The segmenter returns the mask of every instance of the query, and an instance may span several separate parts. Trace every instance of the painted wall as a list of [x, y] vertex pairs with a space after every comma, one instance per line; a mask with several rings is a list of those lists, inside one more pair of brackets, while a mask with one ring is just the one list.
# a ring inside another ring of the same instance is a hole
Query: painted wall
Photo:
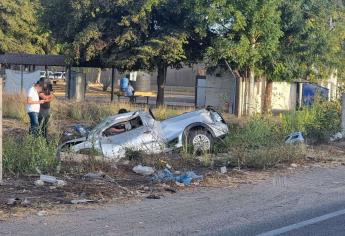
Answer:
[[272, 85], [272, 102], [271, 107], [273, 112], [278, 112], [294, 110], [296, 108], [297, 94], [297, 84], [295, 83], [281, 82], [273, 82]]

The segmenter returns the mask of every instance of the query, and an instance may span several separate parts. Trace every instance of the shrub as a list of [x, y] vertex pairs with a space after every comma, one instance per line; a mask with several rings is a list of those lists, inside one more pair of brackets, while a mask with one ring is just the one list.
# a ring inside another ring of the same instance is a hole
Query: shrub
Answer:
[[313, 106], [297, 111], [288, 113], [281, 116], [280, 118], [283, 132], [286, 134], [297, 131], [302, 131], [308, 139], [316, 142], [325, 141], [329, 138], [329, 136], [339, 131], [341, 126], [341, 107], [339, 101], [330, 101], [332, 102], [317, 100], [316, 101]]
[[39, 137], [36, 138], [30, 135], [26, 135], [23, 137], [18, 138], [10, 137], [5, 137], [3, 145], [3, 164], [5, 173], [8, 174], [22, 175], [27, 174], [36, 173], [36, 168], [37, 168], [44, 172], [54, 172], [58, 163], [55, 157], [56, 153], [57, 141], [52, 141], [48, 144], [45, 138]]
[[229, 152], [228, 163], [233, 166], [253, 168], [270, 168], [282, 163], [290, 163], [304, 157], [304, 145], [285, 145], [284, 140], [285, 135], [281, 130], [280, 124], [270, 116], [255, 116], [250, 119], [244, 128], [232, 129], [229, 135], [225, 138], [222, 148]]

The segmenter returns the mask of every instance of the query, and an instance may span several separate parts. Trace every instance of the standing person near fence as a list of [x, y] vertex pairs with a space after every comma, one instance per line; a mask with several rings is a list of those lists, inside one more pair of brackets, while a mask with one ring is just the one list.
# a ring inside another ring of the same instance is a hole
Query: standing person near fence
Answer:
[[49, 119], [51, 114], [50, 113], [50, 103], [54, 98], [52, 84], [49, 80], [43, 77], [40, 79], [40, 83], [42, 87], [42, 91], [39, 94], [39, 99], [45, 101], [45, 103], [40, 104], [40, 109], [38, 118], [40, 130], [41, 130], [41, 135], [47, 138], [47, 132]]
[[27, 95], [26, 108], [28, 114], [30, 119], [30, 124], [29, 133], [34, 135], [37, 136], [39, 132], [39, 126], [38, 117], [40, 110], [40, 104], [44, 104], [45, 100], [40, 100], [39, 98], [39, 94], [42, 90], [42, 86], [38, 80], [28, 91]]

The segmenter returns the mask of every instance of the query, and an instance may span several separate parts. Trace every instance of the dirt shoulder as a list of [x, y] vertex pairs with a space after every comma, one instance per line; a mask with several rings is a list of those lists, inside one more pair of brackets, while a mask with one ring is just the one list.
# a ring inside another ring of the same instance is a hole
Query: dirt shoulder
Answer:
[[[275, 175], [288, 174], [297, 169], [307, 169], [315, 167], [331, 167], [345, 165], [345, 141], [307, 147], [307, 152], [305, 160], [291, 165], [282, 165], [276, 168], [268, 170], [237, 169], [229, 166], [226, 173], [221, 173], [220, 168], [226, 164], [216, 157], [218, 161], [206, 165], [196, 160], [185, 160], [176, 155], [160, 155], [151, 157], [151, 160], [144, 160], [148, 166], [155, 166], [158, 171], [170, 166], [172, 173], [191, 171], [203, 176], [203, 180], [193, 181], [190, 186], [182, 186], [174, 181], [157, 182], [153, 181], [151, 176], [143, 176], [133, 172], [132, 168], [141, 162], [137, 160], [124, 163], [99, 163], [95, 165], [88, 166], [86, 173], [81, 164], [75, 163], [64, 163], [61, 172], [54, 176], [66, 183], [63, 187], [46, 183], [42, 186], [35, 185], [35, 181], [39, 179], [39, 174], [19, 177], [7, 176], [0, 187], [0, 220], [5, 220], [13, 217], [46, 211], [59, 211], [67, 208], [101, 205], [106, 203], [135, 201], [147, 198], [156, 199], [182, 191], [188, 191], [200, 188], [235, 188], [244, 184], [257, 183], [270, 178]], [[14, 120], [4, 119], [4, 135], [22, 135], [25, 130], [24, 125]], [[100, 177], [90, 178], [84, 176], [88, 173], [99, 174], [102, 170]]]

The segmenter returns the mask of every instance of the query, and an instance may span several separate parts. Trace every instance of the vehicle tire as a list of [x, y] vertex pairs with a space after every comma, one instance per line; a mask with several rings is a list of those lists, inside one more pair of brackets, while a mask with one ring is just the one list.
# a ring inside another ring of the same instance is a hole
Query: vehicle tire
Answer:
[[214, 142], [212, 135], [206, 130], [204, 129], [194, 129], [189, 132], [187, 146], [188, 144], [187, 150], [191, 153], [195, 155], [200, 155], [206, 153], [211, 152]]

